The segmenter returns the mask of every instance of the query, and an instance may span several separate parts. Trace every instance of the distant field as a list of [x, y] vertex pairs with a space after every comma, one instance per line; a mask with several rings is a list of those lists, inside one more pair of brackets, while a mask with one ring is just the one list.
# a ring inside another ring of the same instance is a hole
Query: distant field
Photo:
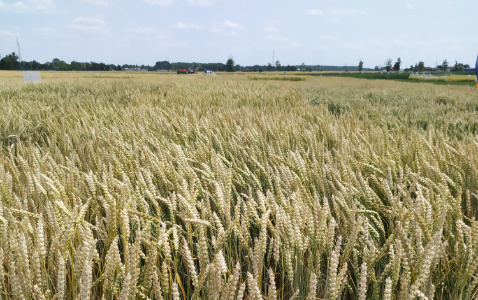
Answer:
[[360, 78], [296, 75], [263, 74], [191, 75], [109, 72], [41, 72], [41, 84], [23, 84], [21, 72], [1, 72], [0, 79], [0, 298], [7, 299], [289, 299], [473, 299], [478, 295], [478, 89], [469, 86], [411, 83], [406, 80], [364, 80]]
[[476, 75], [467, 74], [465, 75], [458, 75], [438, 73], [430, 75], [426, 74], [415, 75], [405, 72], [400, 73], [392, 72], [344, 72], [329, 72], [327, 73], [310, 73], [309, 76], [328, 76], [350, 78], [371, 79], [376, 80], [376, 79], [401, 81], [406, 82], [419, 82], [426, 81], [434, 84], [443, 85], [459, 85], [474, 86], [475, 84]]

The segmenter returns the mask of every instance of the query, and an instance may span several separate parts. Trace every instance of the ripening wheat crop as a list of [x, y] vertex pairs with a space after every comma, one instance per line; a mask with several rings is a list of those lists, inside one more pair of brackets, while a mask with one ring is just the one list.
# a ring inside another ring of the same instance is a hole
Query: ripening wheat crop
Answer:
[[415, 84], [393, 88], [352, 88], [322, 85], [320, 79], [291, 82], [196, 77], [175, 79], [95, 78], [27, 85], [6, 84], [0, 87], [0, 299], [385, 299], [470, 299], [478, 296], [478, 124], [476, 91], [466, 87], [433, 87]]

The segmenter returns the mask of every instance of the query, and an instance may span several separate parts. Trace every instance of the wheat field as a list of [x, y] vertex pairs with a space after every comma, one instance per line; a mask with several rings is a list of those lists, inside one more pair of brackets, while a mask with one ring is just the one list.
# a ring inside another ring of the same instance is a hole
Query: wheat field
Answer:
[[253, 80], [247, 76], [185, 76], [113, 73], [42, 73], [42, 84], [22, 84], [20, 73], [2, 72], [0, 78], [0, 299], [376, 299], [472, 299], [478, 297], [478, 106], [476, 88], [318, 77], [295, 81]]

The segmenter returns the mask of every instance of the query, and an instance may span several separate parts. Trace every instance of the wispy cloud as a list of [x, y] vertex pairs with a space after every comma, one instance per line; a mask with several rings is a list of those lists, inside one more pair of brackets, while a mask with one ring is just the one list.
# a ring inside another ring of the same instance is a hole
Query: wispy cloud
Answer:
[[[185, 2], [192, 5], [203, 6], [208, 6], [212, 5], [215, 0], [140, 0], [143, 2], [154, 5], [164, 6], [168, 6], [172, 5], [176, 2], [181, 2], [179, 1]], [[95, 0], [91, 0], [89, 1], [93, 1]]]
[[224, 33], [228, 34], [232, 36], [239, 36], [239, 34], [236, 30], [241, 30], [245, 27], [235, 22], [229, 20], [225, 20], [220, 26], [215, 26], [211, 27], [211, 32], [216, 33]]
[[52, 0], [29, 0], [25, 2], [23, 1], [14, 1], [8, 3], [0, 0], [0, 11], [10, 12], [15, 13], [19, 13], [42, 12], [51, 12], [55, 9], [55, 5]]
[[108, 6], [109, 4], [109, 0], [81, 0], [84, 2], [90, 4], [101, 6]]
[[187, 24], [180, 22], [175, 24], [171, 27], [178, 29], [186, 30], [190, 30], [199, 29], [199, 26], [196, 24]]
[[365, 15], [366, 13], [366, 11], [361, 9], [345, 10], [341, 9], [332, 9], [326, 11], [326, 14], [330, 15], [341, 16], [348, 16]]
[[109, 31], [106, 25], [106, 21], [101, 18], [80, 17], [76, 17], [69, 26], [70, 28], [75, 30], [80, 31], [91, 33], [103, 34], [107, 34]]
[[268, 21], [265, 23], [265, 27], [262, 30], [262, 32], [267, 33], [278, 33], [279, 31], [280, 22], [278, 21]]
[[348, 16], [365, 15], [366, 11], [365, 10], [357, 9], [352, 10], [334, 9], [324, 10], [326, 11], [319, 9], [311, 9], [306, 12], [307, 15], [314, 16], [320, 16], [318, 17], [327, 16]]
[[194, 5], [205, 6], [210, 6], [213, 2], [213, 0], [187, 0], [187, 3]]
[[127, 27], [126, 32], [130, 33], [139, 34], [143, 34], [148, 35], [153, 34], [155, 33], [155, 29], [152, 27], [131, 27], [133, 28], [128, 28]]
[[35, 11], [39, 11], [48, 12], [55, 8], [55, 5], [52, 0], [30, 0], [29, 3], [31, 6]]
[[234, 29], [242, 29], [245, 28], [241, 25], [237, 24], [237, 23], [232, 21], [226, 20], [223, 24], [224, 27]]
[[12, 31], [0, 29], [0, 36], [15, 37], [19, 35], [18, 33]]
[[312, 10], [308, 10], [306, 14], [308, 15], [315, 16], [323, 16], [325, 15], [323, 11], [319, 9], [310, 9]]
[[164, 6], [168, 6], [173, 4], [174, 2], [174, 0], [142, 0], [143, 2], [154, 5]]
[[415, 7], [411, 4], [406, 4], [405, 7], [410, 10], [411, 10]]
[[279, 32], [279, 29], [274, 27], [267, 27], [263, 28], [262, 32], [267, 33], [275, 33]]
[[24, 13], [28, 11], [29, 7], [22, 1], [16, 1], [12, 3], [6, 3], [2, 1], [0, 1], [0, 9], [1, 11], [19, 13]]

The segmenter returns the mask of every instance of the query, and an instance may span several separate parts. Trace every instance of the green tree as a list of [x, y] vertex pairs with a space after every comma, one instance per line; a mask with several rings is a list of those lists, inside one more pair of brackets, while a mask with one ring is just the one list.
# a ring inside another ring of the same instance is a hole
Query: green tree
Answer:
[[358, 71], [362, 71], [363, 69], [363, 61], [361, 60], [360, 59], [358, 67]]
[[437, 67], [440, 68], [443, 72], [447, 72], [448, 68], [448, 63], [446, 59], [445, 59], [440, 66]]
[[306, 67], [304, 62], [303, 64], [302, 62], [300, 69], [302, 71], [304, 71]]
[[456, 61], [455, 60], [455, 64], [453, 68], [452, 69], [453, 72], [463, 72], [465, 68], [464, 64], [463, 63], [459, 63]]
[[385, 62], [387, 72], [389, 72], [391, 70], [392, 64], [392, 59], [388, 58]]
[[52, 69], [54, 70], [58, 70], [63, 71], [70, 70], [70, 65], [69, 65], [64, 61], [57, 58], [54, 58], [51, 63]]
[[424, 72], [425, 66], [423, 61], [420, 61], [418, 64], [417, 71], [420, 72]]
[[396, 71], [400, 71], [401, 61], [400, 57], [398, 57], [398, 58], [394, 65], [393, 70]]
[[229, 72], [234, 72], [234, 59], [233, 61], [232, 57], [229, 57], [226, 63], [226, 71]]
[[156, 62], [155, 66], [157, 69], [158, 70], [171, 70], [172, 68], [171, 63], [168, 62], [170, 61], [160, 61]]
[[278, 60], [275, 62], [276, 70], [280, 71], [281, 69], [281, 65], [279, 60]]
[[12, 53], [4, 57], [0, 60], [0, 69], [7, 70], [18, 70], [20, 69], [20, 65], [19, 58], [15, 53], [16, 52], [12, 52]]

